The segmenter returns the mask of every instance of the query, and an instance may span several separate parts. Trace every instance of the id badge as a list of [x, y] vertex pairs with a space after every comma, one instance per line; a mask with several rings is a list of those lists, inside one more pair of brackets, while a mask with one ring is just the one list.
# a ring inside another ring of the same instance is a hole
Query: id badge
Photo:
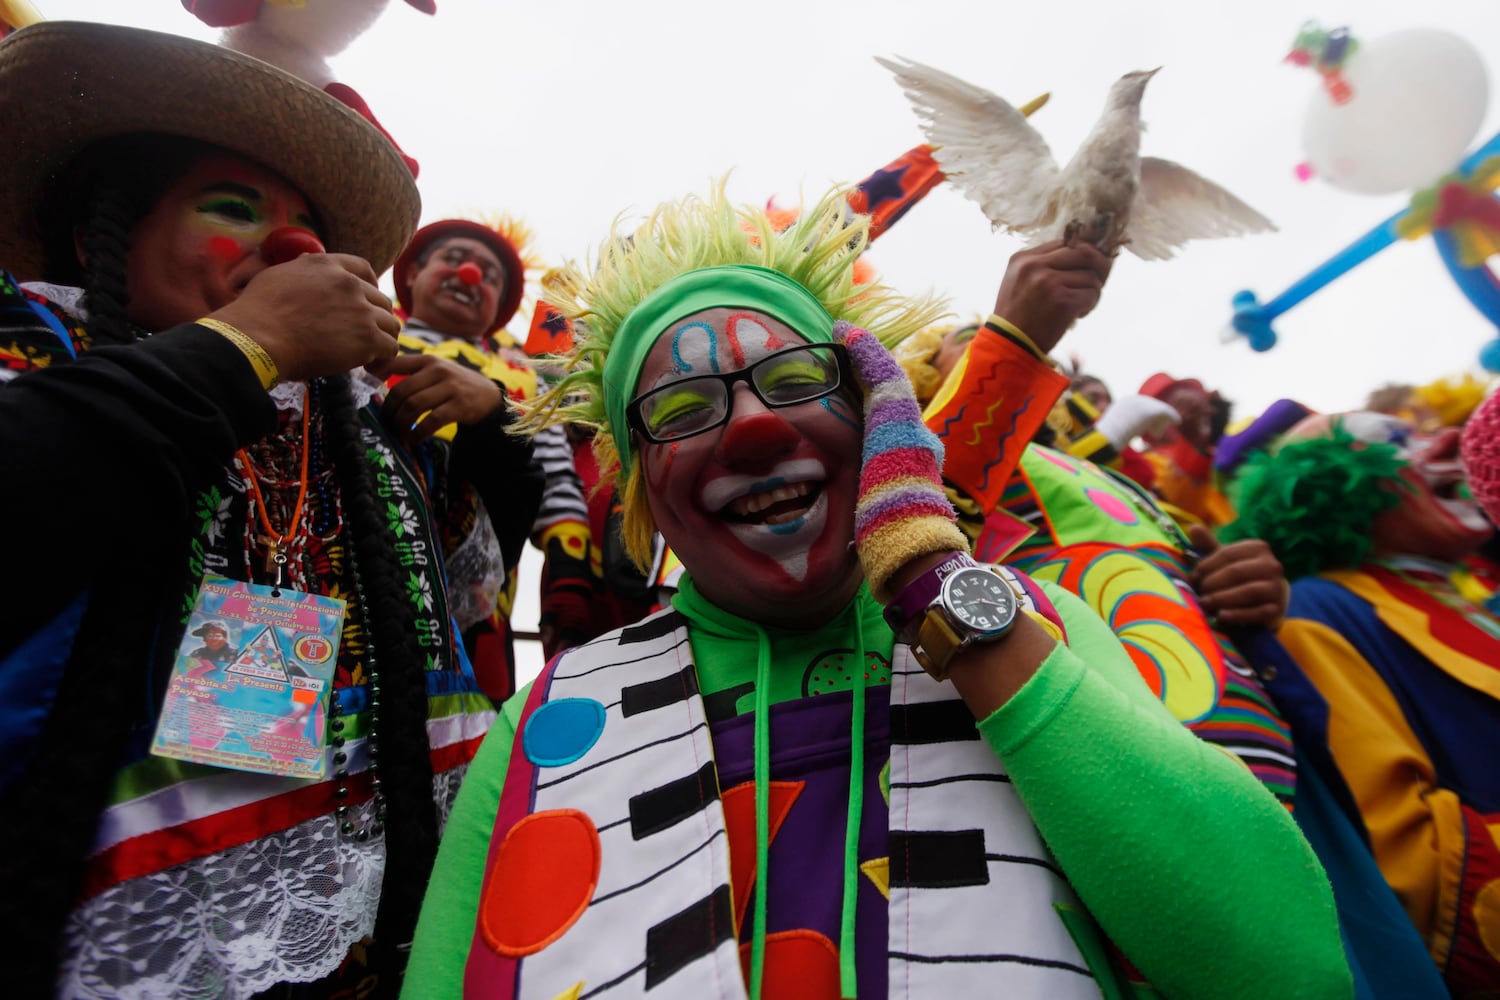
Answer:
[[300, 778], [323, 779], [327, 769], [325, 746], [327, 712], [346, 607], [345, 600], [232, 580], [208, 573], [204, 579], [177, 653], [151, 748], [155, 755], [239, 770]]

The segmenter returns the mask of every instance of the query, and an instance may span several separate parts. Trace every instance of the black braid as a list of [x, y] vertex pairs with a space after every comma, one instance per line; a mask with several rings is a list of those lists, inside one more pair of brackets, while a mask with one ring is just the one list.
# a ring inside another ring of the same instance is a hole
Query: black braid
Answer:
[[387, 802], [386, 836], [388, 853], [374, 937], [383, 954], [381, 988], [394, 994], [405, 956], [393, 957], [389, 949], [411, 942], [420, 905], [430, 877], [438, 841], [436, 809], [433, 800], [433, 778], [427, 734], [426, 653], [418, 643], [410, 608], [405, 601], [391, 536], [379, 507], [347, 378], [327, 382], [325, 424], [343, 501], [349, 546], [357, 562], [360, 592], [368, 603], [365, 616], [371, 655], [376, 657], [380, 683], [379, 770]]
[[[131, 731], [145, 722], [128, 708], [137, 705], [151, 665], [140, 658], [140, 650], [152, 648], [158, 596], [169, 584], [169, 570], [185, 561], [185, 547], [175, 538], [164, 552], [157, 541], [121, 539], [91, 575], [92, 580], [131, 580], [131, 584], [90, 602], [59, 680], [57, 692], [30, 759], [0, 799], [0, 928], [0, 968], [5, 969], [8, 996], [52, 996], [61, 959], [62, 929], [81, 892], [84, 867]], [[137, 136], [130, 145], [114, 141], [94, 147], [73, 161], [38, 213], [47, 235], [46, 279], [84, 285], [92, 318], [88, 329], [95, 343], [132, 339], [125, 318], [129, 232], [190, 163], [200, 146]], [[77, 260], [73, 232], [82, 231], [88, 269]], [[159, 158], [147, 164], [153, 149]]]
[[89, 219], [81, 243], [88, 265], [86, 272], [84, 306], [88, 316], [86, 327], [92, 344], [127, 343], [134, 339], [127, 316], [129, 293], [127, 282], [127, 260], [130, 243], [130, 232], [141, 213], [131, 192], [118, 185], [104, 184], [94, 191]]

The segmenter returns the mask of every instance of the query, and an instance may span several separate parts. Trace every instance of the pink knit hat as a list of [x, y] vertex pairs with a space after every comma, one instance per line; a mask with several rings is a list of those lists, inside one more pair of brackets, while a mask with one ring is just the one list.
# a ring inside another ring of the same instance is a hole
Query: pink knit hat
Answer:
[[1476, 501], [1492, 523], [1500, 524], [1500, 393], [1493, 393], [1478, 406], [1469, 417], [1462, 434], [1461, 454], [1470, 490]]

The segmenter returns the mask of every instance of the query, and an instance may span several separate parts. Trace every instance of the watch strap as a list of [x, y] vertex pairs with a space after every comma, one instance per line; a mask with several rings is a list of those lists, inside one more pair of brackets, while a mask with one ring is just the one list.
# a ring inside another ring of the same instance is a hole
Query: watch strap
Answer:
[[935, 680], [942, 681], [948, 677], [954, 657], [970, 644], [996, 642], [1009, 634], [1016, 620], [1024, 614], [1040, 625], [1054, 641], [1066, 644], [1066, 634], [1056, 609], [1032, 580], [1012, 568], [993, 565], [980, 565], [976, 567], [991, 572], [1003, 582], [1016, 599], [1015, 610], [1005, 628], [997, 634], [985, 635], [968, 631], [963, 625], [951, 620], [942, 600], [935, 600], [921, 616], [908, 640], [919, 663]]
[[941, 611], [934, 609], [922, 619], [912, 650], [922, 668], [938, 682], [946, 679], [953, 658], [963, 644], [963, 639], [952, 627]]
[[899, 636], [937, 600], [944, 579], [960, 568], [977, 565], [967, 552], [955, 552], [951, 557], [916, 577], [886, 606], [883, 613], [893, 632]]
[[1026, 607], [1021, 609], [1021, 614], [1025, 614], [1035, 622], [1056, 642], [1060, 644], [1066, 644], [1066, 636], [1059, 623], [1055, 622], [1040, 611]]

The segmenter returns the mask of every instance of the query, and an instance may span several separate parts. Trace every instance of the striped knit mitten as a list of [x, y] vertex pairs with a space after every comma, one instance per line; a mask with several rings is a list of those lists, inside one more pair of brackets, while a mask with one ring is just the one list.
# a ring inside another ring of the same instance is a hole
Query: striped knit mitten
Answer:
[[847, 347], [855, 373], [865, 393], [862, 465], [856, 511], [856, 547], [873, 595], [883, 605], [894, 597], [886, 588], [893, 573], [913, 559], [933, 552], [968, 551], [967, 539], [957, 526], [954, 509], [944, 494], [941, 475], [943, 450], [938, 438], [925, 427], [910, 383], [897, 361], [872, 333], [841, 320], [833, 329], [834, 339]]

